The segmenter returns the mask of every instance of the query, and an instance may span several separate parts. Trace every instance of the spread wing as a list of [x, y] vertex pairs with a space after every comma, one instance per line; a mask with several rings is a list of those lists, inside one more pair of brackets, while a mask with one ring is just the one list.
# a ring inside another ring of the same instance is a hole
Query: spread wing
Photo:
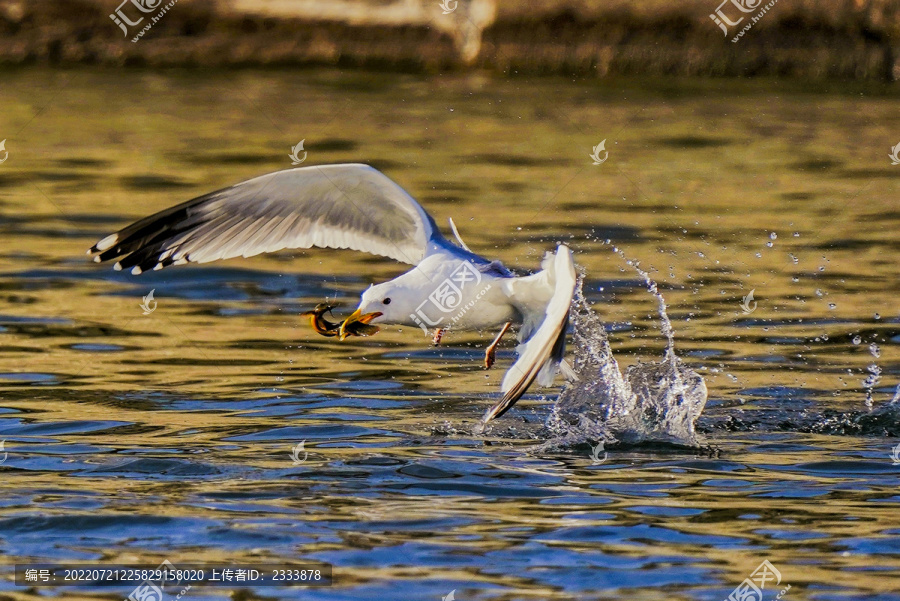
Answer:
[[358, 250], [416, 265], [428, 254], [429, 242], [446, 243], [430, 215], [403, 189], [378, 170], [364, 164], [341, 164], [298, 168], [264, 175], [194, 199], [144, 218], [97, 242], [88, 252], [98, 262], [117, 259], [116, 269], [131, 268], [133, 273], [191, 262], [201, 263], [240, 256], [247, 257], [288, 248], [315, 247]]

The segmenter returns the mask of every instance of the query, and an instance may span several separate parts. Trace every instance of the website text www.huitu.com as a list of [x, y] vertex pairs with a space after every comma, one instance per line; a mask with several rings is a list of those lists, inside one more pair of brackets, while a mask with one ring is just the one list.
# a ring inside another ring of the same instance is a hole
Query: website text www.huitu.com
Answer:
[[162, 7], [156, 15], [150, 18], [150, 22], [145, 25], [135, 36], [131, 41], [135, 43], [146, 33], [179, 1], [177, 0], [171, 0], [169, 3]]
[[742, 36], [754, 26], [779, 0], [771, 0], [769, 3], [762, 7], [758, 13], [754, 16], [751, 19], [737, 35], [731, 39], [732, 43], [737, 43]]

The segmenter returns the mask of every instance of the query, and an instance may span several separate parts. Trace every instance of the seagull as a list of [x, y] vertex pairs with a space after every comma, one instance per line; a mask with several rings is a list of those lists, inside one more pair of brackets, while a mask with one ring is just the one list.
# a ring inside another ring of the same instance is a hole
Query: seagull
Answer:
[[356, 250], [393, 259], [413, 267], [393, 280], [372, 285], [362, 293], [358, 308], [338, 326], [322, 317], [333, 306], [320, 304], [315, 311], [305, 313], [318, 333], [339, 338], [374, 334], [379, 323], [420, 327], [438, 344], [446, 330], [500, 330], [485, 352], [485, 368], [493, 366], [497, 346], [511, 326], [518, 325], [518, 357], [503, 377], [500, 400], [483, 415], [482, 425], [506, 413], [535, 381], [549, 387], [561, 369], [571, 378], [574, 374], [564, 361], [566, 331], [577, 279], [571, 250], [563, 244], [545, 255], [539, 272], [518, 277], [497, 261], [488, 260], [468, 250], [451, 219], [450, 223], [459, 245], [445, 238], [431, 216], [404, 189], [373, 167], [363, 164], [335, 164], [289, 169], [263, 175], [193, 199], [141, 219], [105, 237], [87, 251], [96, 263], [115, 260], [114, 270], [130, 269], [132, 274], [188, 263], [200, 263], [290, 249], [323, 248]]

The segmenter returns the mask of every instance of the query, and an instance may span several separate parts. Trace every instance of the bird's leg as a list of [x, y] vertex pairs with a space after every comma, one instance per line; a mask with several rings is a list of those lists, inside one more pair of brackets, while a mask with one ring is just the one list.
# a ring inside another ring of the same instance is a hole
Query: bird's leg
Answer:
[[444, 334], [447, 330], [444, 328], [436, 328], [433, 337], [433, 345], [438, 347]]
[[506, 322], [496, 337], [486, 350], [485, 354], [484, 363], [485, 369], [490, 369], [495, 361], [496, 350], [503, 336], [511, 326], [513, 322]]

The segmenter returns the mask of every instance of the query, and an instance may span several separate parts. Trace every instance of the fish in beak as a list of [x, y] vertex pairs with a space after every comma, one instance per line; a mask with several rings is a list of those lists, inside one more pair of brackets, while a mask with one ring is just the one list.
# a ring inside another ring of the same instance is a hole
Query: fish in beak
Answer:
[[350, 335], [361, 336], [366, 336], [373, 335], [381, 329], [378, 326], [368, 325], [371, 320], [384, 314], [377, 312], [362, 314], [359, 308], [341, 323], [339, 330], [339, 339], [342, 341]]
[[328, 321], [324, 318], [324, 314], [329, 312], [337, 306], [325, 303], [321, 303], [316, 306], [314, 310], [301, 313], [301, 316], [305, 316], [310, 317], [310, 323], [314, 330], [321, 335], [328, 337], [332, 337], [337, 336], [342, 324]]

